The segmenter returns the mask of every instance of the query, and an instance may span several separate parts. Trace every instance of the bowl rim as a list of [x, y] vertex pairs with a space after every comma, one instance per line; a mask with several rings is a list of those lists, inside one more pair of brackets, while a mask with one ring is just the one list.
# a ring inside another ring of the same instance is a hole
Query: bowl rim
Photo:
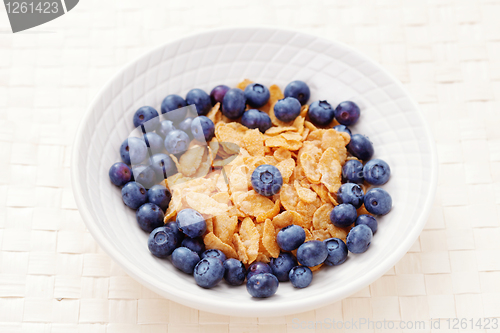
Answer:
[[[309, 311], [342, 299], [348, 297], [381, 277], [405, 255], [420, 235], [430, 214], [438, 183], [438, 164], [437, 151], [431, 130], [417, 103], [398, 79], [376, 62], [363, 53], [344, 43], [293, 29], [276, 28], [271, 26], [227, 26], [219, 28], [194, 32], [164, 43], [146, 51], [123, 66], [99, 89], [83, 116], [77, 129], [72, 147], [71, 166], [71, 180], [74, 197], [79, 211], [89, 231], [101, 248], [132, 277], [141, 284], [162, 296], [186, 306], [205, 311], [215, 313], [248, 317], [265, 317], [287, 315]], [[109, 242], [92, 217], [89, 206], [83, 196], [83, 185], [78, 177], [80, 170], [78, 147], [82, 146], [82, 140], [86, 125], [102, 95], [122, 73], [153, 53], [188, 38], [230, 31], [250, 31], [283, 32], [292, 33], [326, 42], [355, 53], [361, 58], [389, 77], [398, 88], [402, 90], [410, 103], [417, 111], [418, 116], [421, 121], [427, 143], [430, 149], [431, 163], [432, 168], [429, 179], [430, 186], [426, 194], [426, 199], [419, 215], [415, 222], [418, 228], [414, 228], [412, 233], [408, 235], [398, 248], [377, 267], [353, 282], [346, 285], [332, 301], [327, 293], [322, 297], [315, 297], [302, 300], [300, 304], [296, 302], [288, 302], [280, 304], [280, 308], [269, 311], [269, 308], [254, 305], [249, 307], [244, 303], [239, 304], [227, 303], [200, 298], [194, 298], [191, 293], [185, 293], [181, 290], [174, 288], [167, 290], [156, 287], [149, 275], [131, 266], [127, 258], [123, 255]]]

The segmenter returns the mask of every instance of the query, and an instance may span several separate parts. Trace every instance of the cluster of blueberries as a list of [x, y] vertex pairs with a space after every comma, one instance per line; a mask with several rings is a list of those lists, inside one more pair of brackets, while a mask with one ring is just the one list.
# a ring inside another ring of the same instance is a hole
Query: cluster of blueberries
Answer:
[[[253, 297], [269, 297], [276, 293], [280, 281], [290, 281], [295, 288], [305, 288], [311, 283], [313, 275], [310, 267], [324, 263], [330, 266], [339, 265], [346, 261], [348, 252], [359, 253], [366, 251], [377, 228], [377, 220], [369, 214], [357, 215], [357, 210], [363, 203], [367, 211], [375, 215], [383, 215], [389, 212], [392, 206], [392, 199], [386, 191], [380, 188], [370, 189], [365, 195], [360, 185], [365, 181], [372, 185], [384, 185], [390, 177], [390, 169], [387, 163], [379, 159], [370, 160], [374, 152], [372, 144], [366, 136], [352, 133], [347, 126], [354, 125], [359, 119], [360, 109], [354, 102], [346, 101], [333, 108], [327, 101], [321, 100], [311, 103], [308, 113], [309, 121], [318, 126], [327, 126], [335, 118], [339, 124], [334, 129], [347, 133], [352, 137], [347, 147], [348, 151], [360, 160], [350, 160], [345, 163], [342, 173], [344, 183], [337, 192], [337, 199], [340, 204], [331, 211], [330, 220], [335, 226], [344, 227], [354, 224], [346, 239], [332, 238], [322, 241], [313, 240], [305, 242], [306, 235], [302, 227], [293, 224], [280, 230], [277, 235], [277, 242], [282, 251], [277, 258], [272, 258], [270, 263], [254, 262], [246, 269], [241, 261], [227, 257], [219, 250], [206, 250], [202, 237], [206, 230], [206, 222], [200, 213], [192, 209], [184, 209], [178, 212], [176, 220], [164, 224], [164, 216], [171, 199], [171, 193], [166, 187], [157, 183], [178, 171], [169, 154], [179, 157], [187, 150], [192, 139], [205, 144], [214, 137], [215, 126], [211, 120], [205, 116], [216, 103], [220, 103], [223, 114], [230, 119], [239, 119], [244, 126], [264, 132], [273, 125], [267, 113], [257, 110], [267, 103], [270, 97], [269, 89], [262, 84], [252, 83], [243, 90], [222, 85], [215, 87], [209, 95], [201, 89], [191, 89], [185, 99], [178, 95], [168, 95], [161, 104], [161, 112], [165, 119], [161, 121], [158, 112], [150, 106], [140, 107], [133, 116], [133, 125], [142, 131], [143, 137], [128, 137], [120, 147], [121, 161], [112, 165], [108, 173], [112, 183], [122, 188], [122, 199], [125, 204], [136, 211], [136, 218], [141, 229], [149, 233], [148, 248], [153, 255], [159, 258], [171, 257], [172, 264], [181, 271], [193, 275], [197, 284], [205, 288], [215, 287], [223, 278], [229, 285], [241, 285], [247, 279], [247, 290]], [[275, 117], [284, 122], [292, 121], [300, 114], [301, 108], [310, 98], [310, 88], [302, 81], [293, 81], [284, 90], [285, 98], [274, 104]], [[265, 196], [271, 196], [279, 192], [283, 183], [281, 174], [277, 168], [271, 165], [261, 165], [252, 173], [251, 182], [255, 192]], [[189, 116], [186, 107], [194, 104], [197, 114], [196, 118]], [[290, 251], [296, 250], [295, 257]], [[252, 109], [246, 110], [248, 104]]]

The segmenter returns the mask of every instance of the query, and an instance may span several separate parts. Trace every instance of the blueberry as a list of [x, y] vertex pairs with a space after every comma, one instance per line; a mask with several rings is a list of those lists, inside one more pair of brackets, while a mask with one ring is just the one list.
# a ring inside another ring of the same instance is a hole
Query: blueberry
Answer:
[[289, 279], [292, 284], [295, 288], [305, 288], [311, 284], [313, 276], [312, 272], [310, 268], [306, 266], [295, 266], [290, 270], [289, 275]]
[[161, 121], [157, 129], [156, 128], [156, 133], [162, 137], [164, 139], [168, 133], [176, 129], [172, 121], [168, 120], [164, 120], [162, 121]]
[[330, 220], [335, 226], [340, 227], [347, 227], [354, 223], [357, 216], [357, 212], [355, 207], [350, 204], [339, 204], [333, 208], [330, 214]]
[[193, 138], [193, 135], [191, 131], [191, 125], [194, 118], [192, 117], [188, 117], [179, 123], [178, 128], [180, 130], [184, 132], [189, 136], [190, 140]]
[[355, 134], [351, 136], [351, 140], [347, 146], [348, 151], [354, 156], [361, 160], [366, 161], [370, 159], [373, 155], [374, 151], [372, 144], [367, 137], [359, 134]]
[[189, 144], [191, 140], [187, 134], [181, 130], [174, 130], [167, 134], [164, 141], [165, 147], [167, 151], [171, 154], [177, 154], [185, 152], [188, 148]]
[[337, 125], [332, 128], [334, 129], [338, 132], [344, 132], [349, 134], [349, 136], [352, 136], [352, 132], [351, 131], [347, 126], [343, 125]]
[[378, 225], [376, 218], [370, 215], [366, 214], [363, 214], [358, 216], [355, 222], [355, 225], [364, 224], [368, 226], [372, 231], [373, 235], [377, 231]]
[[108, 173], [111, 181], [114, 185], [118, 186], [122, 186], [131, 181], [132, 177], [132, 173], [130, 169], [125, 163], [121, 162], [118, 162], [113, 164], [110, 168]]
[[263, 133], [273, 126], [269, 115], [262, 111], [254, 109], [249, 109], [243, 113], [241, 120], [241, 124], [251, 129], [255, 129], [257, 128]]
[[386, 183], [389, 179], [391, 171], [389, 165], [384, 161], [380, 159], [374, 159], [367, 162], [363, 168], [364, 178], [369, 184], [374, 185], [382, 185]]
[[308, 116], [312, 123], [318, 126], [326, 126], [330, 124], [333, 120], [334, 116], [334, 110], [330, 104], [327, 101], [322, 100], [313, 102], [309, 107]]
[[231, 285], [238, 286], [243, 284], [245, 279], [246, 274], [246, 270], [244, 264], [240, 261], [236, 259], [230, 258], [225, 260], [223, 264], [225, 269], [224, 278], [227, 283]]
[[278, 233], [276, 237], [277, 242], [279, 247], [284, 251], [292, 251], [298, 248], [305, 240], [306, 236], [305, 232], [303, 228], [297, 225], [291, 224], [281, 229]]
[[215, 87], [211, 90], [210, 96], [212, 104], [213, 105], [215, 106], [216, 103], [218, 103], [222, 104], [224, 96], [230, 88], [228, 86], [224, 85], [219, 85]]
[[291, 97], [287, 97], [279, 101], [278, 100], [274, 106], [274, 113], [276, 118], [284, 122], [288, 122], [293, 121], [296, 117], [300, 115], [301, 107], [301, 103], [295, 98]]
[[249, 279], [253, 276], [257, 274], [268, 273], [272, 273], [272, 271], [271, 267], [267, 264], [263, 262], [259, 261], [256, 261], [249, 265], [249, 266], [247, 270], [247, 279]]
[[344, 165], [342, 168], [342, 176], [344, 181], [355, 183], [359, 183], [357, 184], [363, 183], [364, 179], [363, 172], [363, 164], [358, 160], [348, 160]]
[[171, 221], [166, 224], [165, 223], [165, 227], [169, 228], [175, 236], [177, 240], [176, 247], [180, 246], [184, 238], [184, 234], [182, 232], [179, 228], [177, 221]]
[[148, 106], [144, 106], [139, 108], [134, 115], [133, 120], [134, 127], [139, 127], [143, 125], [146, 132], [150, 132], [155, 130], [159, 124], [159, 115], [156, 109], [152, 107]]
[[272, 258], [269, 265], [272, 269], [272, 273], [277, 277], [280, 282], [285, 282], [289, 280], [289, 273], [292, 268], [297, 265], [297, 261], [293, 254], [289, 253], [282, 253], [276, 258]]
[[301, 265], [311, 267], [316, 266], [324, 262], [328, 256], [328, 252], [326, 246], [322, 241], [316, 240], [311, 240], [304, 243], [298, 248], [297, 253], [297, 260]]
[[261, 84], [257, 83], [252, 83], [247, 86], [244, 91], [244, 96], [248, 105], [254, 108], [258, 108], [265, 105], [268, 101], [270, 97], [270, 93], [268, 88]]
[[171, 258], [173, 266], [182, 271], [188, 274], [192, 274], [196, 265], [200, 260], [199, 255], [195, 252], [186, 247], [177, 247], [173, 252]]
[[361, 253], [365, 252], [368, 248], [371, 242], [373, 235], [372, 230], [368, 226], [363, 224], [358, 225], [353, 227], [349, 232], [347, 236], [346, 243], [347, 248], [350, 252], [355, 253]]
[[124, 140], [120, 147], [120, 154], [123, 162], [128, 165], [135, 164], [139, 164], [146, 159], [148, 153], [146, 144], [143, 140], [136, 137], [131, 137]]
[[279, 281], [273, 274], [267, 273], [263, 273], [261, 274], [257, 274], [249, 278], [248, 278], [246, 286], [249, 293], [252, 297], [263, 298], [269, 297], [275, 294], [277, 290], [279, 285]]
[[147, 189], [148, 189], [155, 185], [156, 181], [156, 175], [152, 167], [148, 165], [137, 165], [132, 168], [133, 174], [135, 181], [141, 184]]
[[206, 288], [211, 288], [218, 284], [223, 278], [225, 270], [224, 267], [223, 262], [216, 258], [212, 257], [208, 257], [200, 260], [196, 265], [194, 269], [193, 275], [197, 284], [201, 287]]
[[251, 182], [253, 187], [256, 192], [264, 196], [271, 196], [279, 192], [283, 184], [283, 179], [281, 174], [278, 168], [272, 165], [263, 164], [257, 167], [254, 171], [251, 176]]
[[142, 205], [147, 202], [147, 192], [145, 188], [139, 183], [133, 181], [129, 182], [123, 187], [121, 192], [123, 201], [127, 206], [133, 209], [137, 209]]
[[285, 87], [284, 94], [285, 97], [293, 97], [297, 99], [301, 104], [302, 105], [306, 104], [309, 99], [310, 95], [310, 90], [308, 86], [305, 82], [298, 80], [297, 80], [290, 83]]
[[392, 199], [390, 195], [384, 189], [380, 188], [371, 188], [365, 195], [364, 200], [364, 204], [367, 211], [373, 214], [378, 215], [385, 215], [391, 210], [392, 206]]
[[196, 107], [198, 115], [206, 115], [210, 110], [212, 106], [210, 96], [204, 91], [200, 89], [192, 89], [187, 93], [186, 97], [186, 101], [188, 105], [194, 104]]
[[337, 202], [347, 204], [352, 204], [356, 208], [360, 208], [363, 203], [364, 193], [362, 189], [359, 185], [352, 183], [346, 183], [342, 184], [337, 192]]
[[162, 154], [156, 154], [152, 156], [150, 160], [150, 164], [156, 175], [156, 178], [158, 182], [164, 179], [177, 173], [177, 168], [171, 157], [165, 154], [161, 153]]
[[223, 262], [227, 259], [226, 255], [221, 251], [216, 249], [209, 249], [205, 251], [204, 251], [201, 256], [202, 259], [208, 257], [213, 257], [218, 259], [222, 261]]
[[153, 132], [149, 132], [144, 135], [144, 140], [147, 146], [150, 150], [152, 154], [156, 154], [162, 152], [164, 148], [164, 139], [159, 135]]
[[206, 230], [206, 222], [202, 215], [197, 211], [191, 208], [187, 208], [178, 212], [176, 220], [182, 232], [187, 236], [193, 238], [201, 236]]
[[222, 107], [222, 111], [223, 115], [224, 115], [230, 119], [236, 119], [242, 116], [245, 110], [246, 106], [246, 101], [244, 93], [241, 89], [235, 88], [231, 88], [233, 89], [228, 90], [225, 95], [223, 99]]
[[328, 255], [327, 259], [325, 260], [325, 264], [332, 266], [340, 265], [346, 261], [348, 253], [347, 247], [343, 240], [339, 238], [330, 238], [323, 241], [327, 247]]
[[[166, 114], [165, 118], [173, 122], [173, 123], [177, 123], [181, 121], [185, 118], [188, 109], [177, 110], [186, 106], [187, 106], [186, 101], [182, 97], [178, 95], [173, 94], [167, 96], [162, 102], [161, 106], [161, 110], [162, 114]], [[175, 110], [178, 111], [173, 112]]]
[[148, 240], [148, 247], [151, 253], [155, 256], [159, 258], [167, 258], [175, 249], [177, 244], [177, 240], [174, 234], [171, 229], [165, 226], [154, 229], [150, 234]]
[[157, 205], [165, 212], [167, 209], [171, 200], [171, 194], [169, 190], [164, 186], [159, 184], [153, 186], [149, 189], [147, 194], [148, 196], [148, 201]]
[[358, 106], [354, 102], [350, 101], [344, 101], [337, 106], [335, 110], [335, 118], [340, 124], [348, 126], [353, 125], [358, 121], [360, 114], [360, 110]]
[[137, 209], [136, 214], [136, 219], [141, 229], [149, 233], [155, 229], [159, 227], [164, 225], [164, 214], [160, 207], [155, 204], [151, 203], [145, 203]]
[[202, 254], [205, 250], [205, 246], [202, 238], [198, 237], [199, 238], [191, 238], [187, 237], [182, 240], [181, 246], [186, 247], [195, 252], [201, 257]]
[[215, 132], [215, 126], [211, 119], [210, 119], [205, 116], [199, 116], [194, 119], [191, 124], [191, 131], [194, 138], [198, 141], [207, 143], [211, 141], [214, 136]]

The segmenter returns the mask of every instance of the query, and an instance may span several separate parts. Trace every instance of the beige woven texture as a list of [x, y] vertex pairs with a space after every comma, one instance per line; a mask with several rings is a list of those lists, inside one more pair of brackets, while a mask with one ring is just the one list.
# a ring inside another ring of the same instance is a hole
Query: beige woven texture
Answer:
[[[11, 34], [4, 7], [0, 14], [0, 332], [95, 332], [99, 333], [134, 332], [294, 332], [311, 321], [364, 319], [396, 321], [396, 332], [417, 331], [400, 329], [397, 323], [418, 320], [426, 321], [424, 332], [438, 331], [429, 327], [430, 318], [471, 318], [500, 317], [500, 1], [461, 0], [295, 1], [289, 0], [215, 1], [157, 0], [153, 1], [119, 0], [82, 0], [75, 9], [63, 17], [25, 33]], [[375, 59], [402, 81], [419, 103], [434, 134], [438, 149], [440, 173], [439, 186], [431, 215], [419, 239], [399, 263], [374, 283], [348, 298], [326, 307], [297, 315], [271, 318], [245, 318], [221, 316], [190, 309], [156, 295], [127, 276], [97, 245], [84, 226], [73, 199], [69, 175], [71, 147], [75, 130], [87, 105], [106, 80], [127, 62], [158, 44], [190, 33], [221, 26], [243, 24], [289, 27], [347, 43]], [[328, 331], [319, 326], [308, 328], [309, 333]], [[355, 331], [372, 332], [385, 330], [372, 327]], [[490, 332], [497, 331], [476, 328], [475, 331]]]

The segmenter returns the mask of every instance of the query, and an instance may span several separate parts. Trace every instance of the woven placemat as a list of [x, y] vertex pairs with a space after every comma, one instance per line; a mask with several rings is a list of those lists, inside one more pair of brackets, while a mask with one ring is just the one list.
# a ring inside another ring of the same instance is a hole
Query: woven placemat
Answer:
[[[212, 1], [110, 1], [84, 0], [70, 13], [54, 21], [24, 33], [11, 34], [4, 7], [0, 9], [0, 332], [108, 332], [262, 332], [327, 331], [334, 320], [346, 324], [337, 331], [348, 331], [347, 322], [375, 322], [355, 329], [369, 332], [386, 330], [377, 326], [382, 321], [393, 321], [396, 331], [414, 331], [419, 320], [426, 325], [418, 331], [437, 331], [429, 326], [440, 318], [440, 329], [449, 329], [446, 318], [471, 319], [500, 317], [500, 103], [500, 1], [431, 0], [325, 1]], [[440, 168], [439, 186], [430, 218], [419, 239], [401, 261], [378, 280], [349, 298], [317, 310], [285, 317], [265, 318], [245, 318], [221, 316], [191, 309], [160, 297], [128, 277], [98, 246], [85, 228], [73, 199], [69, 175], [71, 147], [75, 130], [87, 105], [106, 80], [127, 62], [158, 44], [190, 33], [224, 25], [243, 25], [289, 27], [347, 43], [375, 59], [402, 81], [419, 103], [433, 131], [438, 149]], [[486, 328], [481, 325], [460, 330], [494, 331]]]

